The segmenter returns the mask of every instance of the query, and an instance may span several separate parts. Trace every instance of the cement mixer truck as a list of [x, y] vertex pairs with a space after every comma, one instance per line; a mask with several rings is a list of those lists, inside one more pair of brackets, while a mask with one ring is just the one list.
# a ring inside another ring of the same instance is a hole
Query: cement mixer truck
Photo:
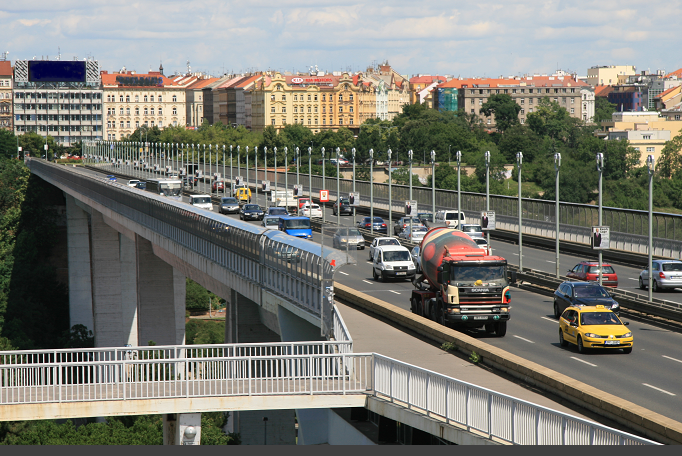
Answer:
[[510, 308], [511, 297], [507, 275], [507, 261], [501, 257], [488, 255], [486, 250], [482, 250], [467, 234], [455, 229], [440, 226], [429, 231], [422, 241], [420, 251], [422, 274], [415, 277], [412, 284], [416, 287], [411, 296], [411, 311], [444, 325], [456, 328], [484, 328], [487, 333], [501, 337], [506, 334], [507, 322], [510, 318]]

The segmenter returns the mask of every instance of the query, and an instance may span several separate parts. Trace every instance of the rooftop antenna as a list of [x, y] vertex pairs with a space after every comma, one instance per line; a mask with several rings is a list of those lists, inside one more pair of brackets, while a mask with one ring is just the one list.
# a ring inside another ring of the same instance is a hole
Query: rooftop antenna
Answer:
[[9, 51], [5, 51], [3, 54], [3, 61], [7, 60], [7, 56], [9, 53]]
[[57, 60], [61, 60], [61, 54], [60, 47], [58, 47], [58, 56]]
[[191, 61], [187, 60], [187, 73], [190, 74], [191, 74], [191, 69], [190, 62]]

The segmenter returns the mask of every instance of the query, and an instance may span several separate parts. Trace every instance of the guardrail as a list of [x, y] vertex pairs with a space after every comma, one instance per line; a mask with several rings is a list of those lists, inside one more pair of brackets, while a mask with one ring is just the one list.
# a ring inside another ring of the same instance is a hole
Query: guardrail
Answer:
[[[422, 412], [431, 417], [440, 417], [448, 424], [458, 424], [494, 439], [516, 444], [656, 444], [651, 441], [464, 382], [377, 354], [326, 353], [289, 354], [292, 344], [256, 344], [239, 348], [258, 351], [275, 349], [284, 352], [276, 355], [244, 355], [234, 346], [211, 347], [180, 346], [156, 348], [143, 352], [150, 354], [173, 353], [177, 358], [165, 359], [139, 357], [139, 351], [114, 349], [107, 352], [123, 355], [121, 359], [96, 361], [74, 360], [66, 362], [0, 364], [0, 406], [28, 404], [126, 400], [139, 400], [205, 397], [294, 395], [367, 394], [388, 400], [396, 406]], [[14, 352], [0, 352], [0, 358], [31, 359], [30, 353]], [[321, 351], [334, 347], [334, 343], [302, 344], [303, 352], [314, 346]], [[101, 353], [101, 350], [86, 350], [79, 353]], [[183, 356], [191, 353], [197, 356]]]

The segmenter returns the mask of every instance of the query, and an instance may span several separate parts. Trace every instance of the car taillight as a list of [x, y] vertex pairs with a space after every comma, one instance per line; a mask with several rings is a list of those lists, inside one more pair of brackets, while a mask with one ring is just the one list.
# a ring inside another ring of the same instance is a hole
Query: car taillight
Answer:
[[370, 224], [369, 223], [364, 226], [366, 227], [370, 227]]
[[663, 272], [659, 272], [659, 276], [661, 279], [665, 279], [665, 274]]
[[386, 227], [386, 224], [383, 224], [380, 226], [385, 227]]

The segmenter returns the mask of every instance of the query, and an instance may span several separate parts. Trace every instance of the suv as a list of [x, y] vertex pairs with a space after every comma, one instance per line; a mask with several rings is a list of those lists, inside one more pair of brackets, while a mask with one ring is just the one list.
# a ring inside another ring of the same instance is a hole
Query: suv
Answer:
[[416, 269], [408, 249], [402, 246], [383, 246], [374, 249], [373, 266], [373, 276], [374, 280], [381, 280], [385, 281], [390, 278], [403, 279], [413, 279], [416, 274]]
[[553, 309], [555, 318], [559, 318], [566, 308], [571, 307], [590, 306], [601, 305], [619, 315], [620, 307], [618, 303], [607, 290], [598, 284], [593, 282], [562, 282], [554, 293], [554, 298]]
[[211, 211], [213, 210], [213, 207], [210, 195], [189, 195], [189, 204], [193, 205], [193, 206]]
[[465, 217], [464, 213], [454, 210], [443, 210], [436, 212], [434, 219], [435, 226], [444, 226], [453, 228], [457, 228], [460, 224], [465, 222]]
[[[676, 260], [652, 260], [652, 289], [654, 292], [682, 287], [682, 261]], [[646, 289], [648, 286], [648, 266], [639, 274], [639, 285], [640, 289]]]
[[345, 214], [352, 215], [353, 213], [353, 209], [350, 205], [349, 199], [347, 198], [341, 198], [340, 201], [340, 210], [338, 209], [339, 201], [335, 202], [333, 206], [333, 215], [337, 215], [337, 211], [341, 215]]
[[[599, 264], [595, 261], [582, 261], [566, 273], [567, 277], [583, 281], [599, 281]], [[614, 287], [614, 288], [618, 286], [618, 277], [612, 266], [606, 263], [602, 263], [603, 270], [602, 273], [602, 286]]]

